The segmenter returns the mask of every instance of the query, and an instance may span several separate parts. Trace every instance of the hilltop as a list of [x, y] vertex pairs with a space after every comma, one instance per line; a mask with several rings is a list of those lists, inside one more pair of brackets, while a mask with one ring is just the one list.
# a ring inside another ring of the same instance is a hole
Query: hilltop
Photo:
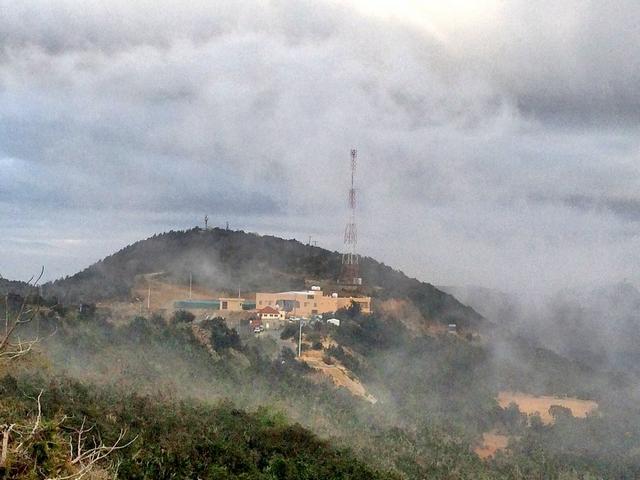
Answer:
[[[287, 240], [275, 237], [221, 229], [205, 230], [196, 228], [186, 231], [170, 231], [132, 244], [76, 274], [42, 286], [46, 296], [56, 296], [63, 302], [94, 302], [111, 299], [127, 299], [138, 276], [162, 271], [171, 282], [185, 284], [192, 273], [194, 283], [202, 287], [221, 291], [236, 292], [240, 287], [244, 291], [275, 291], [299, 288], [310, 278], [323, 282], [335, 282], [340, 272], [341, 254], [318, 247], [306, 245], [296, 240]], [[483, 317], [450, 295], [427, 283], [421, 282], [366, 256], [361, 263], [361, 274], [372, 296], [379, 300], [395, 298], [406, 299], [413, 303], [424, 318], [431, 322], [456, 323], [462, 326], [481, 325]]]

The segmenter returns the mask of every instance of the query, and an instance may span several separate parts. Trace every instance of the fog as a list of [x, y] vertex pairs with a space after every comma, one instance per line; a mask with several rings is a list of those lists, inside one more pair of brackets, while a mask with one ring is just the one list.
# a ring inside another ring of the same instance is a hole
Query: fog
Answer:
[[640, 292], [628, 281], [615, 284], [595, 286], [587, 285], [565, 289], [545, 295], [532, 296], [512, 294], [479, 287], [441, 287], [476, 310], [496, 325], [499, 331], [509, 331], [556, 352], [570, 360], [577, 361], [596, 369], [635, 372], [638, 358], [637, 353], [638, 337], [637, 322]]
[[358, 147], [359, 226], [361, 251], [433, 284], [486, 286], [536, 297], [577, 285], [639, 280], [633, 259], [639, 254], [637, 176], [640, 59], [639, 4], [630, 1], [592, 2], [452, 2], [450, 7], [430, 3], [386, 2], [298, 2], [274, 1], [160, 2], [0, 2], [0, 250], [0, 275], [25, 280], [46, 264], [48, 279], [71, 274], [131, 242], [160, 231], [193, 226], [207, 213], [213, 224], [306, 240], [310, 234], [321, 246], [339, 250], [346, 216], [349, 148]]

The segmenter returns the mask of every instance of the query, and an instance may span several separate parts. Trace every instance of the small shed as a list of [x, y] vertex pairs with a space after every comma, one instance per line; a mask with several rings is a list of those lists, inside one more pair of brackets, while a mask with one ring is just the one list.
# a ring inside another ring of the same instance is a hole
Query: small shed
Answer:
[[228, 297], [228, 298], [219, 298], [220, 306], [220, 310], [227, 311], [243, 311], [243, 306], [245, 299], [241, 298], [233, 298]]

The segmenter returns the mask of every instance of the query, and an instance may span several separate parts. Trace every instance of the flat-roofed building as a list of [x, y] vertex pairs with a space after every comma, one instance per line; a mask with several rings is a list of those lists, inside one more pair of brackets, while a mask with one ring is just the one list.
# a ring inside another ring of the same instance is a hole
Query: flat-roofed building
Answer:
[[243, 311], [243, 305], [246, 299], [240, 298], [219, 298], [220, 306], [220, 311], [232, 311], [236, 312]]
[[278, 308], [290, 314], [298, 316], [308, 316], [332, 312], [344, 308], [350, 307], [352, 302], [358, 303], [363, 313], [371, 313], [371, 297], [340, 297], [336, 294], [326, 295], [317, 287], [304, 291], [293, 291], [274, 293], [256, 293], [256, 308], [259, 309], [266, 307]]

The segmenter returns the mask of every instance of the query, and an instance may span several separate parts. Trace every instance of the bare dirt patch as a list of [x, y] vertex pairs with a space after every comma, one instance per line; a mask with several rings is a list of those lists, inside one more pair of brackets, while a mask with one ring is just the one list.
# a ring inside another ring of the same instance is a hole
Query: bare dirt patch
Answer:
[[598, 408], [598, 404], [594, 401], [578, 399], [571, 397], [543, 396], [538, 396], [517, 392], [504, 391], [499, 393], [497, 400], [502, 408], [506, 407], [511, 403], [515, 403], [522, 412], [530, 415], [538, 413], [544, 423], [549, 424], [553, 423], [554, 419], [550, 414], [548, 409], [553, 405], [559, 405], [570, 409], [574, 417], [583, 418]]
[[313, 368], [329, 378], [337, 386], [347, 388], [353, 395], [361, 397], [372, 403], [376, 403], [377, 399], [367, 392], [363, 384], [345, 367], [341, 363], [334, 359], [334, 364], [326, 364], [323, 359], [325, 353], [321, 350], [308, 350], [302, 353], [301, 360], [306, 362], [309, 366]]
[[430, 331], [432, 326], [424, 317], [413, 303], [403, 299], [390, 299], [380, 302], [378, 308], [381, 313], [392, 316], [401, 320], [403, 323], [411, 332], [419, 334], [425, 334], [434, 333]]
[[509, 438], [507, 435], [500, 434], [495, 431], [483, 433], [482, 442], [474, 451], [480, 458], [485, 459], [492, 457], [497, 451], [504, 450], [508, 446]]

